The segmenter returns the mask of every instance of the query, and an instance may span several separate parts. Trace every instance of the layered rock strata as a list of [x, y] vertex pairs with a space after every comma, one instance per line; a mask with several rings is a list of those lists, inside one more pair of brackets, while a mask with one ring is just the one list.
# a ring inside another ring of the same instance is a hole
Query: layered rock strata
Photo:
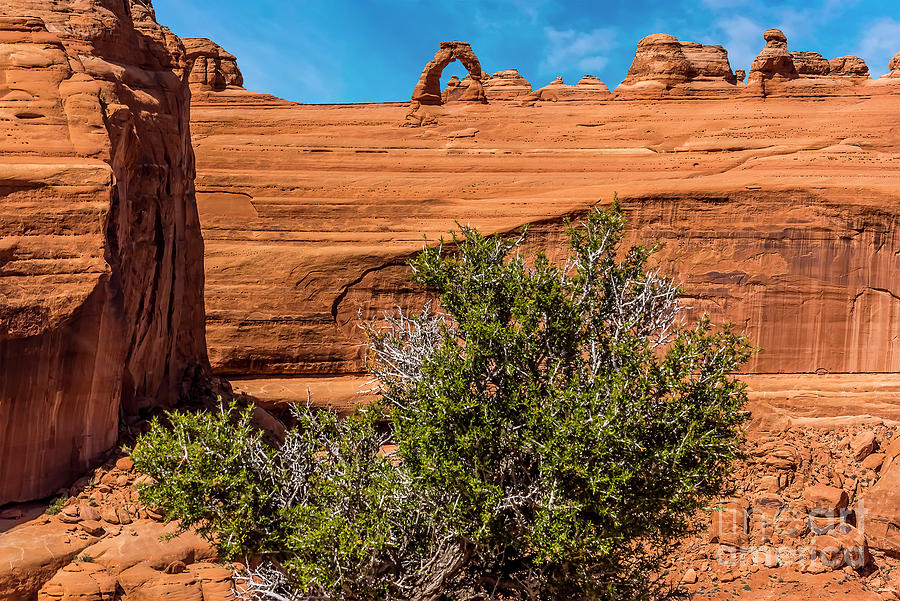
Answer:
[[499, 71], [490, 76], [485, 78], [483, 82], [485, 95], [489, 102], [516, 100], [528, 95], [532, 92], [532, 85], [515, 69], [510, 69]]
[[870, 79], [868, 67], [861, 58], [853, 56], [837, 57], [827, 61], [820, 53], [805, 51], [788, 52], [786, 36], [780, 30], [770, 29], [765, 32], [766, 45], [754, 61], [745, 93], [752, 95], [776, 96], [819, 97], [868, 93], [880, 93], [886, 90]]
[[[745, 368], [760, 373], [893, 372], [900, 370], [900, 351], [893, 338], [900, 316], [896, 203], [900, 142], [892, 128], [895, 98], [883, 95], [830, 98], [821, 104], [788, 98], [646, 102], [543, 103], [539, 108], [506, 103], [500, 111], [449, 104], [431, 113], [428, 128], [397, 128], [409, 109], [406, 105], [335, 106], [195, 106], [192, 128], [199, 161], [199, 205], [207, 246], [208, 333], [213, 364], [220, 373], [261, 380], [254, 388], [305, 399], [308, 385], [319, 395], [314, 378], [356, 374], [364, 370], [358, 312], [370, 318], [396, 307], [421, 307], [422, 292], [407, 281], [406, 260], [421, 248], [423, 233], [433, 242], [462, 220], [489, 232], [511, 231], [528, 222], [536, 245], [560, 251], [564, 217], [577, 215], [617, 192], [628, 214], [632, 241], [662, 241], [661, 265], [683, 283], [695, 315], [707, 310], [716, 321], [731, 320], [746, 330], [762, 350]], [[294, 387], [289, 378], [310, 378]]]
[[59, 1], [13, 0], [0, 9], [0, 347], [0, 504], [46, 496], [66, 485], [116, 442], [119, 414], [174, 401], [186, 385], [207, 368], [204, 330], [203, 252], [193, 186], [194, 161], [189, 132], [189, 89], [184, 80], [185, 52], [179, 39], [156, 23], [150, 2], [133, 0]]
[[844, 56], [831, 59], [829, 62], [830, 70], [830, 74], [836, 76], [865, 77], [869, 77], [869, 69], [864, 60], [856, 56]]
[[823, 57], [820, 53], [808, 51], [792, 51], [790, 55], [797, 72], [801, 76], [825, 76], [830, 74], [831, 70], [831, 66], [828, 60]]
[[551, 83], [537, 90], [527, 97], [531, 100], [554, 101], [570, 101], [603, 100], [609, 99], [611, 95], [606, 85], [595, 76], [586, 75], [575, 85], [565, 84], [562, 77], [558, 77]]
[[700, 96], [726, 93], [734, 90], [737, 81], [728, 61], [727, 52], [722, 46], [701, 44], [694, 42], [683, 42], [668, 34], [653, 34], [639, 41], [634, 59], [626, 77], [615, 91], [619, 98], [670, 95]]

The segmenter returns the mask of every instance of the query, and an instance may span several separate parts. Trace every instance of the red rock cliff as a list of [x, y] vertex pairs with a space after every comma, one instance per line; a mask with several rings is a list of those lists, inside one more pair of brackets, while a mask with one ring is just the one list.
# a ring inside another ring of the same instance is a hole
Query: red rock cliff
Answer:
[[5, 0], [0, 8], [0, 375], [0, 504], [50, 495], [79, 474], [116, 442], [120, 414], [174, 401], [186, 383], [206, 370], [203, 294], [203, 252], [193, 188], [194, 163], [189, 124], [189, 92], [184, 71], [184, 48], [180, 40], [156, 22], [149, 0]]
[[[564, 220], [618, 194], [628, 214], [632, 241], [664, 243], [658, 259], [686, 288], [689, 305], [719, 321], [735, 321], [762, 350], [745, 368], [755, 373], [900, 372], [900, 350], [895, 339], [900, 316], [898, 213], [896, 203], [900, 144], [892, 116], [898, 90], [885, 80], [884, 93], [832, 96], [815, 103], [803, 98], [723, 97], [636, 101], [613, 99], [529, 106], [457, 104], [433, 107], [428, 127], [398, 127], [410, 107], [397, 104], [335, 106], [246, 104], [234, 109], [211, 98], [193, 107], [193, 130], [198, 162], [198, 201], [206, 240], [210, 355], [215, 370], [231, 376], [268, 380], [287, 391], [300, 376], [348, 376], [364, 369], [357, 315], [377, 316], [396, 307], [421, 308], [422, 293], [408, 282], [405, 260], [421, 248], [423, 232], [433, 241], [462, 221], [491, 232], [507, 231], [531, 222], [533, 243], [560, 250]], [[292, 398], [306, 399], [306, 382], [301, 382]], [[313, 399], [331, 402], [313, 386]]]

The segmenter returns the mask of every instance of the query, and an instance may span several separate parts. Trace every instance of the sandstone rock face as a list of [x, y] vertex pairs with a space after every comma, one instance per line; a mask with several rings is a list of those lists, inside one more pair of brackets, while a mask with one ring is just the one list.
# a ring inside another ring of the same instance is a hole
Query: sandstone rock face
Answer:
[[509, 69], [507, 70], [499, 71], [484, 79], [483, 84], [485, 96], [489, 102], [515, 100], [532, 93], [532, 84], [522, 77], [516, 69]]
[[[421, 248], [423, 233], [433, 242], [462, 220], [490, 232], [509, 231], [530, 222], [534, 244], [557, 254], [562, 247], [563, 215], [577, 215], [617, 192], [627, 212], [633, 241], [661, 241], [660, 266], [685, 285], [688, 306], [739, 325], [762, 350], [745, 367], [760, 374], [809, 374], [795, 404], [819, 391], [835, 399], [834, 414], [846, 413], [849, 391], [815, 373], [900, 372], [900, 351], [893, 337], [900, 321], [897, 189], [900, 140], [893, 128], [896, 97], [868, 94], [817, 102], [788, 98], [635, 102], [545, 103], [538, 108], [508, 104], [497, 110], [448, 105], [434, 111], [435, 122], [424, 128], [400, 128], [407, 105], [339, 106], [195, 105], [192, 126], [198, 160], [198, 200], [207, 248], [208, 333], [215, 370], [236, 377], [236, 386], [276, 397], [305, 399], [308, 385], [322, 402], [358, 399], [359, 384], [324, 385], [322, 376], [350, 378], [364, 371], [357, 312], [376, 317], [396, 306], [421, 308], [423, 293], [408, 281], [405, 261]], [[874, 388], [884, 375], [860, 376], [856, 384], [872, 406], [900, 388]]]
[[203, 294], [203, 251], [193, 189], [194, 159], [189, 137], [189, 89], [183, 80], [184, 50], [178, 38], [156, 23], [149, 2], [110, 0], [15, 0], [0, 7], [0, 255], [0, 453], [0, 504], [46, 496], [67, 485], [116, 442], [119, 413], [175, 400], [186, 380], [206, 369]]
[[65, 524], [56, 522], [32, 524], [0, 534], [0, 601], [15, 601], [34, 598], [43, 585], [75, 557], [99, 539], [85, 534], [81, 536], [71, 536], [64, 528]]
[[893, 56], [889, 63], [889, 73], [882, 77], [889, 78], [900, 78], [900, 52], [899, 52]]
[[710, 45], [693, 42], [680, 42], [683, 53], [691, 67], [691, 79], [704, 78], [722, 79], [730, 83], [734, 83], [735, 77], [730, 66], [726, 50], [721, 45]]
[[794, 79], [799, 76], [791, 54], [787, 48], [787, 39], [783, 32], [777, 29], [770, 29], [763, 32], [766, 45], [760, 53], [754, 60], [751, 67], [749, 77], [750, 82], [775, 78], [786, 79]]
[[652, 34], [639, 41], [633, 62], [622, 84], [631, 85], [641, 81], [656, 81], [668, 86], [684, 82], [690, 79], [693, 69], [686, 56], [680, 42], [674, 36], [667, 34]]
[[[462, 89], [460, 89], [461, 81], [458, 76], [454, 75], [448, 81], [442, 94], [442, 102], [445, 103], [456, 99], [462, 93]], [[468, 87], [468, 81], [467, 81], [464, 87]]]
[[857, 511], [864, 525], [869, 544], [873, 548], [900, 556], [900, 463], [893, 463], [890, 467], [886, 468], [878, 482], [860, 501]]
[[189, 83], [203, 90], [222, 91], [229, 87], [243, 87], [243, 77], [237, 65], [237, 58], [226, 51], [219, 45], [206, 38], [185, 38], [183, 41], [186, 53], [187, 67], [189, 74]]
[[565, 84], [562, 77], [558, 77], [551, 83], [537, 90], [530, 95], [529, 99], [548, 101], [576, 101], [609, 99], [611, 95], [606, 85], [595, 76], [586, 75], [575, 85]]
[[603, 95], [608, 95], [610, 91], [607, 85], [598, 78], [597, 76], [586, 74], [579, 81], [575, 86], [585, 91], [593, 91]]
[[778, 30], [769, 30], [764, 33], [767, 45], [756, 59], [751, 70], [748, 86], [745, 90], [746, 95], [807, 97], [814, 98], [833, 96], [849, 96], [870, 93], [896, 93], [897, 89], [890, 85], [890, 80], [874, 83], [869, 77], [868, 68], [862, 59], [852, 56], [841, 57], [826, 61], [819, 53], [806, 51], [788, 52], [786, 37]]
[[653, 34], [642, 39], [638, 44], [634, 59], [626, 77], [614, 92], [619, 96], [648, 95], [652, 96], [664, 93], [671, 95], [700, 95], [734, 89], [737, 80], [729, 64], [726, 49], [717, 45], [706, 45], [693, 42], [683, 42], [668, 34]]
[[[455, 74], [449, 80], [442, 94], [442, 102], [444, 103], [460, 101], [465, 102], [472, 102], [471, 94], [481, 95], [481, 92], [477, 90], [483, 87], [483, 82], [478, 82], [474, 81], [471, 75], [466, 75], [461, 81]], [[475, 92], [470, 91], [470, 85], [476, 88]]]
[[440, 48], [431, 61], [426, 65], [412, 94], [412, 100], [427, 105], [437, 105], [442, 104], [442, 98], [440, 86], [440, 76], [444, 68], [451, 62], [459, 60], [469, 72], [471, 83], [466, 87], [466, 91], [456, 99], [462, 102], [486, 102], [484, 91], [481, 81], [482, 73], [479, 60], [468, 43], [459, 41], [446, 41], [440, 43]]
[[111, 601], [115, 598], [116, 588], [116, 580], [100, 565], [89, 562], [71, 563], [55, 574], [53, 578], [42, 587], [38, 595], [38, 601]]
[[829, 75], [831, 67], [828, 60], [823, 57], [820, 53], [808, 51], [792, 51], [790, 54], [798, 74], [802, 76], [810, 75], [821, 76]]
[[865, 77], [869, 77], [869, 69], [863, 59], [855, 56], [844, 56], [831, 59], [829, 62], [831, 75], [838, 76]]

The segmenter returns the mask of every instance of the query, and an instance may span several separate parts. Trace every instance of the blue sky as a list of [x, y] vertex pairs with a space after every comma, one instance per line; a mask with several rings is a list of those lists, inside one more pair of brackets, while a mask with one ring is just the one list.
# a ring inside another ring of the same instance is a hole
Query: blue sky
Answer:
[[[515, 67], [537, 88], [561, 74], [567, 83], [575, 83], [584, 73], [596, 74], [612, 88], [625, 78], [638, 40], [649, 33], [670, 33], [683, 40], [721, 44], [728, 50], [732, 69], [747, 69], [764, 42], [761, 33], [772, 26], [784, 30], [791, 50], [815, 50], [829, 58], [850, 54], [863, 56], [875, 77], [885, 74], [890, 57], [900, 50], [900, 2], [896, 0], [636, 0], [621, 1], [515, 0], [154, 0], [158, 20], [183, 37], [209, 37], [237, 56], [248, 89], [303, 102], [399, 101], [408, 99], [424, 64], [434, 55], [440, 41], [457, 39], [470, 42], [488, 73]], [[446, 68], [442, 80], [465, 72], [458, 62]]]

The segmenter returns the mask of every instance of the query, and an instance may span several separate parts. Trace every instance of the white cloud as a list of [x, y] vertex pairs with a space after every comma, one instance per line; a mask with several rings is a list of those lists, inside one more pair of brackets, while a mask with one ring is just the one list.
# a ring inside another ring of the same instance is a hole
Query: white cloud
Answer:
[[607, 57], [601, 56], [592, 56], [580, 60], [577, 64], [578, 68], [587, 74], [596, 74], [596, 72], [600, 71], [606, 67], [609, 61]]
[[871, 70], [873, 76], [879, 76], [887, 72], [889, 62], [892, 56], [900, 50], [900, 21], [890, 18], [882, 18], [874, 21], [863, 29], [859, 43], [859, 55], [865, 59]]
[[[803, 46], [803, 41], [816, 40], [818, 32], [824, 24], [839, 20], [860, 0], [817, 0], [799, 4], [799, 8], [786, 4], [776, 6], [764, 0], [701, 0], [718, 18], [714, 19], [713, 24], [701, 37], [709, 43], [721, 44], [727, 49], [732, 68], [748, 70], [758, 52], [764, 47], [763, 32], [770, 28], [779, 28], [787, 35], [789, 50], [820, 50]], [[734, 15], [728, 10], [742, 4], [741, 14]]]
[[749, 72], [750, 67], [754, 59], [765, 44], [762, 33], [767, 29], [760, 24], [744, 16], [718, 18], [714, 24], [716, 33], [706, 37], [712, 43], [721, 44], [727, 50], [730, 64], [733, 70], [743, 69]]
[[560, 30], [547, 26], [544, 31], [548, 42], [547, 54], [541, 66], [541, 71], [571, 71], [576, 68], [582, 71], [597, 71], [605, 67], [608, 61], [606, 54], [617, 46], [616, 31], [610, 27], [599, 28], [585, 32], [572, 29]]

